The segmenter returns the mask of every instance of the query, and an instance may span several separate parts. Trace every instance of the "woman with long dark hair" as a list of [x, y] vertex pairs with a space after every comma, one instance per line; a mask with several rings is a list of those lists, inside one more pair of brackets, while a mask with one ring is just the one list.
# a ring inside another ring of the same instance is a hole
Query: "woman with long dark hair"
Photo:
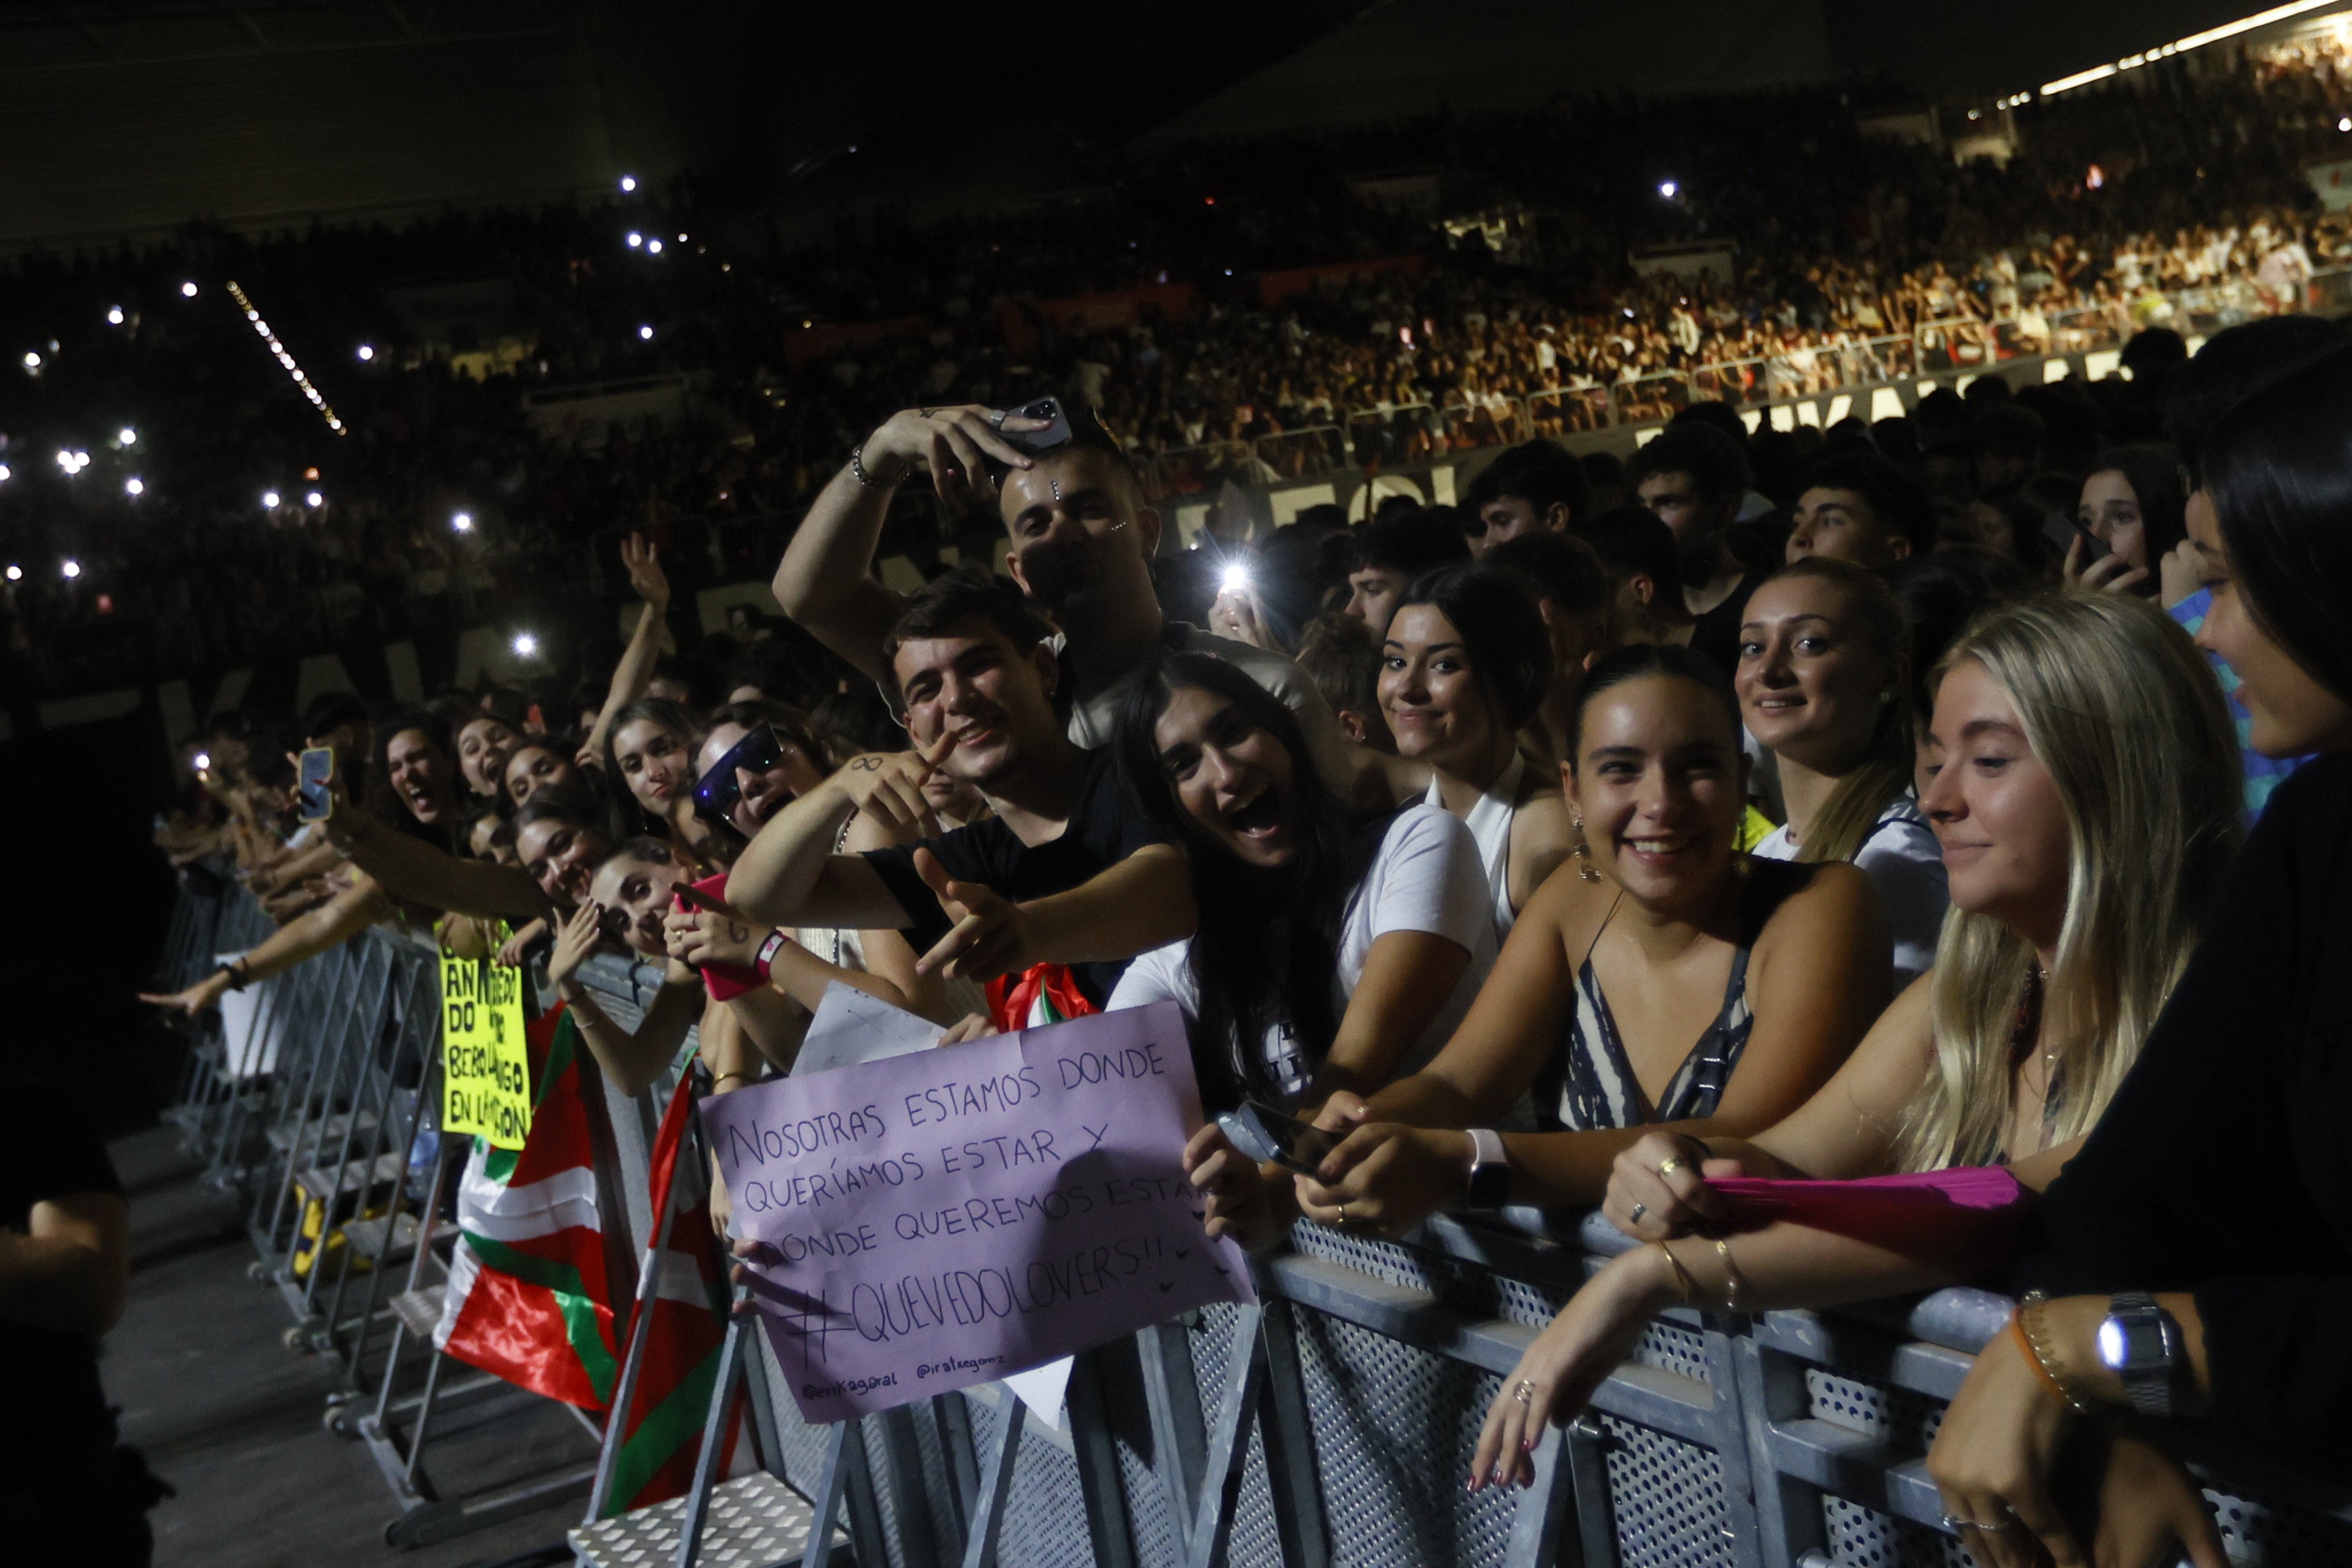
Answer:
[[619, 793], [625, 811], [633, 805], [642, 820], [642, 831], [665, 838], [690, 862], [706, 863], [727, 850], [717, 827], [698, 816], [695, 807], [696, 756], [709, 727], [683, 704], [663, 698], [646, 696], [618, 710], [605, 744], [605, 777]]
[[2258, 388], [2217, 423], [2200, 457], [2208, 508], [2189, 517], [2213, 601], [2197, 639], [2240, 676], [2253, 747], [2269, 756], [2321, 753], [2273, 791], [2209, 930], [2101, 1122], [2042, 1200], [2043, 1247], [2021, 1269], [2028, 1295], [2011, 1331], [1989, 1342], [1943, 1423], [1928, 1468], [1978, 1560], [2020, 1568], [2046, 1548], [2060, 1561], [2087, 1560], [2050, 1494], [2058, 1453], [2094, 1436], [2116, 1457], [2098, 1489], [2097, 1562], [2150, 1562], [2175, 1537], [2221, 1561], [2198, 1484], [2174, 1462], [2125, 1438], [2121, 1413], [2206, 1416], [2226, 1442], [2340, 1471], [2352, 1458], [2352, 350], [2339, 350]]
[[1444, 811], [1418, 805], [1364, 824], [1350, 821], [1318, 774], [1290, 709], [1234, 665], [1212, 655], [1169, 655], [1127, 695], [1115, 736], [1118, 764], [1150, 821], [1187, 849], [1199, 918], [1195, 936], [1138, 956], [1108, 1000], [1112, 1009], [1172, 998], [1187, 1014], [1204, 1104], [1217, 1110], [1254, 1098], [1290, 1108], [1320, 1101], [1339, 1088], [1367, 1093], [1430, 1057], [1466, 1011], [1495, 956], [1484, 879], [1469, 834]]
[[1497, 942], [1506, 936], [1534, 890], [1569, 855], [1571, 841], [1567, 811], [1545, 767], [1530, 765], [1518, 746], [1519, 731], [1538, 710], [1551, 679], [1551, 647], [1537, 605], [1520, 580], [1495, 568], [1472, 565], [1440, 569], [1412, 583], [1398, 605], [1385, 636], [1378, 697], [1401, 756], [1428, 764], [1434, 773], [1426, 802], [1450, 812], [1471, 830], [1487, 877]]

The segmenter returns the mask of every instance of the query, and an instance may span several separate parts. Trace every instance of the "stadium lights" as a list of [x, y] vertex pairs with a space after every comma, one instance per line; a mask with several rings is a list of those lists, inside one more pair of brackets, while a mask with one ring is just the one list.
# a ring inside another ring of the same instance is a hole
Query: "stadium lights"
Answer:
[[474, 526], [474, 521], [469, 512], [462, 511], [455, 512], [451, 519], [451, 526], [454, 531], [461, 534], [470, 532]]
[[633, 193], [637, 187], [637, 181], [634, 176], [625, 174], [619, 178], [619, 189], [624, 193]]
[[512, 652], [519, 658], [529, 658], [536, 656], [539, 650], [538, 639], [530, 632], [522, 632], [515, 635], [511, 642]]
[[120, 326], [123, 324], [126, 319], [125, 313], [121, 306], [117, 305], [110, 308], [107, 313], [107, 319], [110, 324]]
[[124, 483], [125, 495], [134, 498], [141, 496], [145, 489], [142, 479], [135, 476], [127, 479]]
[[2039, 90], [2046, 98], [2216, 42], [2280, 20], [2336, 4], [2339, 0], [2291, 0], [2287, 3], [2179, 39], [2168, 44], [2043, 84]]
[[198, 292], [198, 285], [192, 280], [183, 282], [181, 289], [182, 297], [193, 299]]
[[68, 558], [62, 562], [60, 569], [62, 576], [69, 580], [78, 578], [81, 574], [81, 567], [77, 559]]
[[275, 510], [281, 505], [282, 499], [278, 491], [272, 489], [264, 492], [261, 499], [265, 510]]
[[[275, 335], [245, 292], [234, 279], [226, 285], [235, 301], [268, 348], [287, 372], [306, 398], [322, 416], [331, 430], [339, 435], [346, 433], [346, 427], [309, 379], [294, 358]], [[183, 291], [193, 292], [194, 285], [189, 284]]]

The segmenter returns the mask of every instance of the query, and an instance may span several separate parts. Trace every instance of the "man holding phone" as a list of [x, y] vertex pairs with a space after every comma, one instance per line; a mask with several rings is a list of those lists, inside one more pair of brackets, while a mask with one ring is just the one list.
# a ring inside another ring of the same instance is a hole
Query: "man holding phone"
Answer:
[[973, 405], [902, 410], [869, 435], [819, 497], [794, 534], [775, 574], [772, 590], [787, 613], [843, 658], [878, 680], [887, 677], [881, 642], [907, 601], [872, 576], [871, 567], [893, 495], [918, 469], [925, 469], [950, 514], [993, 507], [1011, 537], [1006, 565], [1019, 586], [1059, 630], [1073, 702], [1066, 730], [1071, 742], [1089, 752], [1108, 745], [1120, 699], [1130, 682], [1165, 651], [1197, 651], [1223, 657], [1294, 709], [1325, 777], [1348, 794], [1370, 754], [1355, 754], [1312, 681], [1288, 657], [1166, 619], [1149, 570], [1163, 526], [1129, 458], [1091, 409], [1046, 398], [1006, 413]]

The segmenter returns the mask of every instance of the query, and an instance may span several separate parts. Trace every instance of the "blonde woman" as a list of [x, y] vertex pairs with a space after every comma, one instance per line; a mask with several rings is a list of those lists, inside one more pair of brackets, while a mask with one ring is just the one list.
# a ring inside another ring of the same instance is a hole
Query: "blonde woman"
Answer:
[[1763, 859], [1851, 862], [1871, 879], [1892, 938], [1895, 984], [1905, 987], [1931, 967], [1949, 895], [1939, 847], [1913, 791], [1916, 752], [1908, 689], [1908, 640], [1902, 605], [1879, 574], [1841, 560], [1811, 555], [1784, 567], [1759, 585], [1743, 614], [1735, 682], [1748, 734], [1774, 754], [1787, 820], [1751, 851]]
[[1702, 1178], [1736, 1174], [1828, 1179], [2004, 1163], [2026, 1188], [2044, 1188], [2107, 1106], [2195, 946], [2240, 838], [2234, 731], [2209, 669], [2185, 634], [2152, 605], [2124, 596], [2083, 595], [2027, 600], [1990, 610], [1953, 647], [1939, 668], [1922, 803], [1942, 844], [1952, 900], [1933, 972], [1905, 990], [1828, 1085], [1786, 1121], [1749, 1142], [1654, 1132], [1618, 1155], [1604, 1210], [1621, 1229], [1651, 1244], [1619, 1257], [1585, 1285], [1506, 1378], [1483, 1433], [1472, 1484], [1530, 1479], [1526, 1451], [1546, 1421], [1572, 1417], [1657, 1311], [1678, 1301], [1754, 1310], [1825, 1306], [1940, 1286], [2000, 1268], [2004, 1258], [1958, 1255], [1917, 1238], [1874, 1244], [1783, 1222], [1714, 1239], [1675, 1240], [1725, 1215]]

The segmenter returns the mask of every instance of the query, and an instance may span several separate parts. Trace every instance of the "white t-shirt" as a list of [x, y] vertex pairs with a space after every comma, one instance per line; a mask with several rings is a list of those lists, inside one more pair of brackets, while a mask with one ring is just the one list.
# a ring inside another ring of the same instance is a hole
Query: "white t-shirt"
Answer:
[[[1456, 1028], [1493, 966], [1497, 951], [1488, 888], [1476, 843], [1465, 826], [1444, 809], [1415, 804], [1398, 812], [1344, 914], [1333, 987], [1334, 1005], [1341, 1014], [1360, 980], [1369, 952], [1378, 936], [1392, 931], [1433, 931], [1467, 949], [1471, 961], [1438, 1013], [1391, 1070], [1400, 1079], [1427, 1065]], [[1198, 998], [1189, 963], [1189, 938], [1146, 952], [1130, 963], [1108, 1002], [1107, 1011], [1173, 999], [1190, 1022], [1198, 1016]], [[1309, 1085], [1313, 1067], [1300, 1058], [1288, 1029], [1276, 1029], [1265, 1040], [1263, 1058], [1280, 1084], [1285, 1105], [1295, 1104]]]
[[[1894, 987], [1897, 992], [1933, 967], [1937, 942], [1948, 901], [1947, 877], [1939, 845], [1914, 797], [1906, 794], [1889, 803], [1853, 862], [1870, 878], [1885, 915], [1893, 942]], [[1757, 857], [1779, 860], [1796, 860], [1799, 850], [1783, 825], [1753, 849]]]
[[[1344, 800], [1350, 798], [1354, 765], [1333, 712], [1304, 670], [1288, 656], [1215, 635], [1188, 623], [1171, 621], [1164, 626], [1161, 642], [1165, 651], [1206, 654], [1224, 658], [1293, 710], [1323, 780]], [[1066, 731], [1072, 743], [1085, 750], [1099, 750], [1111, 744], [1121, 703], [1143, 673], [1139, 669], [1074, 705]]]

